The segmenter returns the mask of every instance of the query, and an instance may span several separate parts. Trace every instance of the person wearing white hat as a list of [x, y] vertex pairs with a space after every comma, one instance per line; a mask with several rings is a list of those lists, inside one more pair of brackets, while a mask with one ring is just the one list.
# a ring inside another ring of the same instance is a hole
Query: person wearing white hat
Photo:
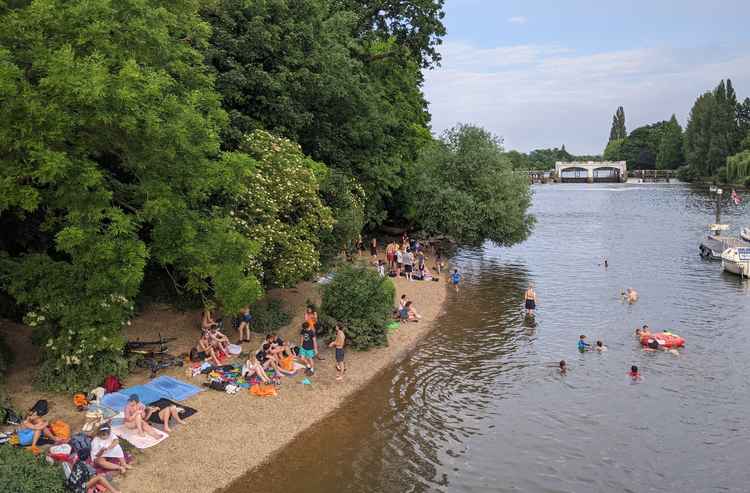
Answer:
[[132, 468], [127, 462], [117, 437], [111, 432], [111, 428], [108, 423], [104, 423], [99, 428], [91, 443], [91, 453], [92, 459], [95, 465], [103, 469], [110, 471], [119, 471], [124, 474], [128, 470]]

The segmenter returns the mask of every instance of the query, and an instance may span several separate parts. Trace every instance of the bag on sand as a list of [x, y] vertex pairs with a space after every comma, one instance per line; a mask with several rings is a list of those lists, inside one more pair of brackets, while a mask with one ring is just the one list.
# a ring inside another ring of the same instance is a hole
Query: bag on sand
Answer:
[[254, 384], [250, 389], [250, 393], [260, 397], [272, 396], [276, 396], [277, 392], [273, 385], [266, 385]]
[[110, 375], [105, 378], [104, 387], [107, 393], [111, 393], [119, 391], [122, 387], [121, 383], [117, 376]]
[[55, 420], [50, 423], [50, 429], [54, 435], [57, 440], [63, 441], [67, 441], [71, 438], [71, 433], [70, 426], [65, 422], [61, 420]]

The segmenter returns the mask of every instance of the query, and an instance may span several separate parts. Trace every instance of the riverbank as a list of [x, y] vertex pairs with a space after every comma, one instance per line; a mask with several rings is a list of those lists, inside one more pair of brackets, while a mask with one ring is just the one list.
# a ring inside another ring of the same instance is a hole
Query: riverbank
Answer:
[[[431, 327], [441, 311], [447, 292], [444, 275], [440, 282], [409, 282], [404, 279], [395, 280], [398, 296], [405, 294], [412, 299], [423, 318], [420, 322], [403, 325], [389, 335], [389, 346], [361, 353], [347, 352], [347, 373], [344, 382], [336, 382], [333, 350], [326, 347], [321, 351], [325, 360], [316, 362], [317, 369], [311, 385], [301, 385], [302, 375], [283, 379], [278, 397], [257, 398], [246, 391], [233, 395], [207, 390], [183, 402], [199, 411], [183, 426], [177, 427], [167, 440], [138, 454], [135, 468], [125, 477], [115, 478], [122, 492], [137, 491], [141, 493], [173, 491], [210, 492], [223, 489], [290, 443], [297, 435], [331, 413], [356, 391], [367, 385], [378, 373], [404, 356]], [[152, 306], [135, 319], [127, 331], [128, 337], [152, 338], [158, 334], [178, 339], [170, 344], [171, 351], [176, 354], [188, 351], [198, 337], [199, 312], [179, 312], [165, 306]], [[74, 410], [70, 397], [66, 395], [52, 396], [33, 391], [28, 380], [35, 358], [26, 358], [9, 373], [7, 387], [17, 407], [27, 408], [40, 397], [50, 400], [50, 418], [67, 420], [75, 431], [83, 424], [83, 416]], [[272, 291], [269, 295], [284, 301], [284, 309], [293, 315], [292, 322], [279, 331], [282, 337], [297, 341], [306, 301], [319, 299], [319, 286], [312, 283], [302, 283], [293, 289]], [[14, 343], [26, 354], [34, 354], [29, 328], [5, 323], [0, 329], [5, 335], [15, 331]], [[201, 386], [204, 377], [187, 378], [181, 368], [162, 372]], [[140, 371], [126, 379], [126, 387], [148, 381], [148, 373]], [[260, 344], [261, 336], [253, 333], [253, 342], [244, 344], [243, 351], [254, 351]], [[230, 332], [229, 336], [233, 341], [237, 335]]]

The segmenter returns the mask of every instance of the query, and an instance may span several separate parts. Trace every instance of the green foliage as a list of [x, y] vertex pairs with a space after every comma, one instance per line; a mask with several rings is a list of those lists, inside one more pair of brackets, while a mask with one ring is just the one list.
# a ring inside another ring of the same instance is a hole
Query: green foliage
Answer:
[[342, 323], [350, 346], [357, 350], [364, 350], [374, 347], [387, 345], [386, 325], [391, 315], [394, 306], [395, 286], [389, 278], [381, 278], [374, 270], [361, 267], [346, 266], [337, 270], [331, 282], [324, 286], [321, 307], [322, 314]]
[[14, 360], [14, 355], [10, 347], [7, 343], [4, 338], [0, 337], [0, 381], [2, 381], [3, 376], [7, 371]]
[[331, 230], [322, 232], [320, 236], [320, 252], [321, 260], [326, 264], [343, 251], [350, 251], [355, 244], [363, 228], [365, 220], [365, 214], [364, 210], [365, 198], [364, 191], [355, 179], [347, 176], [343, 173], [336, 170], [331, 170], [322, 183], [320, 191], [324, 203], [331, 209], [334, 219], [334, 224]]
[[716, 171], [715, 176], [719, 183], [727, 183], [728, 181], [727, 167], [726, 166], [722, 166]]
[[693, 182], [699, 180], [701, 177], [697, 170], [689, 165], [685, 165], [677, 169], [677, 177], [680, 181], [689, 182]]
[[734, 183], [744, 183], [750, 176], [750, 150], [745, 150], [733, 156], [731, 156], [727, 159], [726, 172], [726, 181]]
[[0, 491], [11, 493], [65, 493], [64, 478], [62, 470], [59, 466], [46, 463], [44, 456], [35, 456], [24, 449], [5, 445], [0, 447]]
[[0, 13], [0, 207], [3, 225], [16, 234], [3, 235], [0, 271], [5, 288], [18, 304], [29, 307], [27, 322], [52, 325], [55, 336], [46, 346], [43, 382], [64, 381], [99, 377], [101, 362], [115, 362], [123, 345], [120, 330], [130, 316], [147, 261], [170, 270], [186, 291], [217, 296], [228, 307], [256, 298], [260, 291], [257, 281], [242, 270], [242, 261], [252, 254], [252, 242], [238, 233], [219, 201], [253, 164], [247, 157], [219, 153], [219, 133], [226, 120], [200, 50], [208, 41], [209, 27], [197, 16], [196, 3], [189, 0], [134, 2], [40, 0]]
[[259, 246], [259, 253], [253, 262], [246, 262], [245, 267], [263, 277], [265, 284], [269, 286], [289, 287], [317, 272], [320, 262], [318, 250], [320, 235], [330, 232], [333, 226], [333, 219], [330, 209], [322, 204], [319, 194], [319, 181], [329, 173], [325, 165], [316, 162], [303, 154], [299, 146], [290, 141], [260, 130], [248, 135], [241, 145], [241, 149], [256, 160], [256, 166], [241, 182], [241, 191], [233, 197], [230, 213], [233, 217], [237, 228], [245, 237], [253, 239]]
[[560, 148], [536, 149], [527, 154], [513, 150], [505, 153], [505, 155], [510, 162], [513, 170], [548, 170], [553, 169], [557, 161], [601, 161], [603, 156], [585, 155], [573, 155], [569, 153], [564, 145]]
[[[206, 57], [217, 73], [217, 87], [223, 97], [223, 104], [230, 116], [230, 125], [225, 134], [225, 148], [239, 148], [244, 135], [260, 128], [298, 142], [305, 154], [359, 181], [366, 193], [366, 222], [379, 223], [384, 219], [394, 193], [403, 183], [404, 170], [414, 161], [419, 150], [429, 139], [426, 103], [420, 89], [422, 78], [419, 61], [414, 59], [412, 45], [398, 43], [400, 39], [436, 39], [427, 31], [411, 32], [405, 25], [389, 24], [394, 36], [383, 36], [384, 31], [371, 22], [364, 24], [365, 10], [361, 3], [338, 0], [271, 0], [260, 2], [247, 2], [243, 0], [217, 0], [204, 8], [204, 16], [213, 28], [211, 43], [206, 49]], [[411, 3], [398, 1], [384, 16], [395, 21], [408, 16], [410, 11], [399, 11]], [[428, 22], [415, 12], [420, 21], [416, 28]]]
[[460, 125], [446, 132], [440, 141], [435, 141], [422, 152], [418, 165], [419, 172], [409, 178], [408, 200], [411, 217], [417, 227], [432, 235], [447, 235], [460, 243], [479, 244], [488, 239], [500, 245], [511, 245], [526, 238], [534, 223], [534, 218], [526, 212], [531, 203], [531, 191], [526, 176], [513, 172], [511, 163], [504, 154], [497, 138], [481, 128], [465, 125]]
[[282, 327], [288, 324], [291, 320], [291, 316], [284, 310], [281, 300], [272, 298], [268, 298], [259, 301], [250, 307], [250, 312], [253, 318], [250, 328], [253, 332], [265, 334], [275, 332]]
[[682, 129], [677, 120], [674, 113], [671, 118], [662, 128], [662, 136], [658, 151], [656, 162], [657, 169], [677, 169], [685, 163], [683, 151], [683, 136]]
[[656, 165], [656, 161], [662, 139], [663, 131], [668, 122], [664, 121], [640, 127], [632, 131], [622, 144], [620, 148], [622, 159], [627, 161], [629, 169], [655, 169]]
[[609, 142], [610, 143], [614, 141], [625, 139], [627, 136], [625, 121], [624, 108], [621, 106], [617, 108], [617, 109], [614, 115], [610, 133]]
[[684, 151], [687, 163], [703, 176], [710, 176], [715, 174], [719, 168], [725, 165], [727, 157], [736, 153], [740, 148], [740, 144], [743, 138], [740, 125], [744, 125], [744, 105], [739, 105], [730, 80], [725, 83], [723, 79], [712, 92], [705, 93], [698, 97], [691, 110], [685, 133]]
[[603, 159], [610, 161], [618, 161], [625, 160], [624, 155], [622, 151], [622, 147], [626, 140], [626, 138], [618, 138], [620, 139], [610, 140], [608, 143], [603, 153]]

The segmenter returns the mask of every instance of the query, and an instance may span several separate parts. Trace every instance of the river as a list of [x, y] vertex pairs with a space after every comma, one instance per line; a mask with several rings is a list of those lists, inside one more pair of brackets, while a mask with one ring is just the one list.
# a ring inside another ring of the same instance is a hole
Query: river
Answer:
[[[539, 221], [530, 239], [512, 248], [462, 249], [455, 259], [465, 279], [459, 292], [450, 292], [445, 311], [432, 331], [406, 359], [384, 373], [331, 416], [303, 434], [272, 461], [233, 486], [232, 493], [431, 492], [662, 492], [747, 491], [750, 478], [750, 430], [748, 426], [750, 358], [750, 316], [748, 283], [722, 272], [719, 264], [700, 259], [697, 246], [713, 218], [714, 203], [707, 193], [679, 184], [574, 184], [536, 186], [532, 211]], [[680, 355], [643, 352], [633, 337], [633, 328], [648, 323], [653, 329], [671, 329], [688, 340]], [[522, 307], [523, 290], [531, 281], [536, 287], [539, 309], [534, 321], [525, 319]], [[580, 353], [575, 349], [579, 334], [586, 334], [592, 343], [599, 338], [610, 348], [606, 353]], [[748, 223], [745, 205], [727, 207], [723, 219], [738, 228]], [[620, 291], [632, 285], [642, 296], [633, 306], [621, 302]], [[632, 364], [640, 366], [644, 381], [634, 384], [625, 375]], [[554, 368], [560, 359], [568, 360], [569, 373], [562, 377]]]

